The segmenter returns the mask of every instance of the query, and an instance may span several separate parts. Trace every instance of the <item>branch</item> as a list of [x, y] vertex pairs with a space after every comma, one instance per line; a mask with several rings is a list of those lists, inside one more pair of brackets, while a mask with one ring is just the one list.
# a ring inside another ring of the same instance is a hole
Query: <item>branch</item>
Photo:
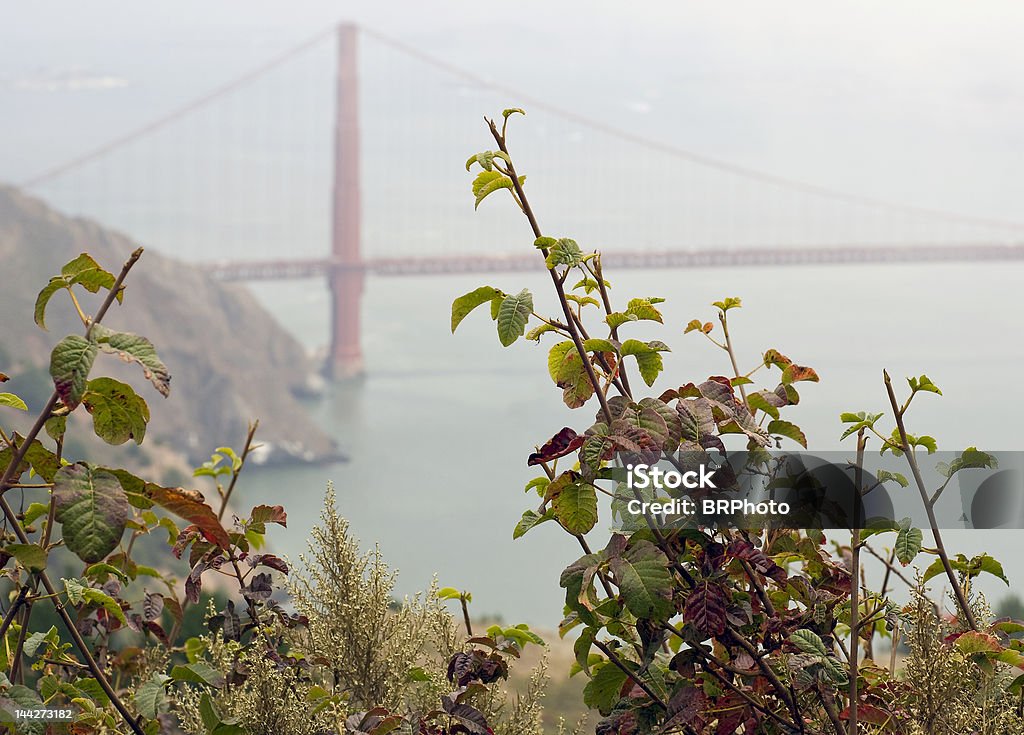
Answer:
[[252, 443], [260, 421], [257, 419], [249, 425], [248, 432], [238, 468], [233, 471], [232, 479], [222, 499], [222, 504], [218, 514], [218, 520], [222, 519], [227, 508], [229, 501], [241, 472], [244, 467], [246, 459], [252, 448]]
[[978, 631], [978, 625], [970, 608], [963, 590], [949, 561], [930, 499], [913, 450], [909, 445], [903, 418], [903, 412], [900, 408], [894, 392], [889, 374], [883, 370], [884, 382], [890, 403], [893, 410], [902, 445], [900, 448], [906, 456], [922, 501], [926, 511], [938, 554], [964, 617], [971, 629]]
[[[724, 348], [728, 354], [730, 359], [733, 371], [733, 375], [738, 377], [741, 375], [739, 371], [735, 354], [728, 329], [726, 312], [722, 311], [719, 316], [720, 321], [722, 325], [725, 342]], [[745, 386], [741, 383], [738, 387], [745, 406], [746, 400]]]
[[860, 631], [861, 627], [859, 619], [860, 567], [861, 535], [859, 526], [861, 522], [860, 514], [863, 504], [863, 467], [866, 444], [865, 429], [861, 428], [857, 435], [857, 443], [855, 473], [855, 491], [857, 495], [854, 513], [854, 527], [851, 533], [851, 598], [850, 627], [851, 637], [849, 655], [849, 714], [848, 727], [849, 735], [857, 735], [857, 716], [860, 639]]
[[[608, 403], [586, 352], [575, 323], [574, 316], [565, 295], [563, 285], [554, 270], [549, 267], [548, 271], [558, 297], [574, 345], [580, 357], [588, 378], [600, 402], [603, 413], [609, 425], [613, 422], [613, 417]], [[515, 168], [509, 155], [508, 173], [521, 207], [529, 222], [535, 237], [542, 237], [542, 232], [520, 182]], [[487, 120], [492, 135], [502, 152], [509, 154], [504, 135], [497, 128], [493, 120]], [[540, 251], [546, 259], [548, 252], [545, 248]]]

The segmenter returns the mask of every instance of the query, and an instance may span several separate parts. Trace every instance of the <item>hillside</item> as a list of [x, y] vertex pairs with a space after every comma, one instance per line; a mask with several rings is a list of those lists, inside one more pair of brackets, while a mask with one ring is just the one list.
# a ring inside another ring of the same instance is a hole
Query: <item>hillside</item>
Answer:
[[[152, 417], [146, 444], [136, 453], [143, 464], [154, 459], [144, 453], [183, 453], [191, 464], [203, 461], [219, 445], [241, 443], [249, 420], [261, 420], [260, 438], [267, 450], [260, 457], [267, 461], [320, 461], [337, 457], [335, 442], [314, 424], [292, 393], [305, 387], [314, 368], [301, 347], [242, 286], [215, 282], [195, 268], [148, 250], [128, 278], [124, 306], [113, 306], [105, 321], [111, 328], [139, 333], [150, 338], [172, 373], [172, 392], [166, 400], [150, 389], [135, 371], [127, 370], [110, 356], [97, 361], [97, 369], [131, 383], [150, 405]], [[51, 388], [45, 371], [53, 344], [66, 333], [82, 331], [68, 300], [59, 293], [50, 304], [46, 333], [33, 323], [32, 311], [37, 292], [65, 262], [85, 251], [114, 273], [138, 244], [91, 221], [63, 216], [40, 201], [14, 189], [0, 186], [0, 262], [3, 266], [5, 286], [0, 293], [0, 369], [13, 378], [4, 388], [24, 396], [31, 410], [43, 403]], [[74, 449], [102, 457], [105, 449], [93, 436]], [[95, 309], [99, 297], [84, 302], [85, 310]]]

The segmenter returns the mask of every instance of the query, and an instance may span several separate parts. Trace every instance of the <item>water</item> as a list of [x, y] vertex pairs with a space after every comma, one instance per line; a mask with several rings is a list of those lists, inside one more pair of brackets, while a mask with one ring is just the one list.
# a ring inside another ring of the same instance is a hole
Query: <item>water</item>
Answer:
[[[551, 627], [561, 618], [562, 593], [556, 582], [561, 569], [582, 554], [574, 541], [550, 523], [513, 542], [511, 532], [523, 510], [537, 507], [537, 497], [524, 495], [521, 488], [535, 473], [525, 465], [528, 452], [564, 425], [583, 430], [592, 422], [597, 404], [572, 412], [560, 404], [560, 392], [546, 375], [546, 349], [525, 342], [503, 350], [483, 309], [467, 319], [454, 337], [448, 332], [451, 299], [487, 281], [507, 291], [529, 286], [536, 295], [540, 314], [556, 308], [545, 276], [520, 275], [369, 280], [364, 303], [367, 377], [335, 386], [310, 409], [352, 458], [335, 466], [263, 470], [249, 475], [241, 491], [246, 502], [283, 503], [291, 515], [288, 532], [277, 532], [275, 542], [283, 552], [296, 556], [321, 507], [326, 482], [335, 483], [340, 508], [366, 547], [378, 542], [387, 560], [400, 570], [400, 593], [420, 591], [436, 573], [443, 584], [472, 590], [478, 613], [500, 612], [506, 619]], [[896, 377], [925, 372], [943, 389], [944, 397], [920, 396], [908, 421], [911, 432], [934, 434], [942, 448], [1020, 449], [1024, 435], [1019, 422], [1024, 400], [1011, 384], [1024, 355], [1013, 324], [1023, 305], [1018, 287], [1024, 267], [1017, 265], [953, 265], [637, 272], [611, 275], [616, 300], [638, 295], [665, 295], [665, 325], [627, 325], [636, 336], [663, 338], [673, 347], [659, 388], [729, 372], [725, 355], [697, 334], [682, 335], [682, 325], [694, 317], [711, 318], [710, 302], [727, 295], [742, 295], [745, 307], [731, 314], [742, 370], [755, 365], [761, 350], [773, 347], [820, 372], [821, 383], [800, 388], [804, 399], [789, 415], [806, 430], [812, 451], [852, 447], [839, 444], [841, 410], [885, 410], [882, 367]], [[311, 348], [326, 340], [327, 295], [313, 282], [257, 286], [256, 295]], [[1013, 561], [1022, 551], [1017, 532], [959, 532], [946, 532], [949, 549], [971, 555], [986, 551], [1003, 560], [1012, 583], [1022, 581]], [[982, 587], [997, 600], [1005, 587], [989, 578]], [[603, 545], [601, 525], [590, 545]]]

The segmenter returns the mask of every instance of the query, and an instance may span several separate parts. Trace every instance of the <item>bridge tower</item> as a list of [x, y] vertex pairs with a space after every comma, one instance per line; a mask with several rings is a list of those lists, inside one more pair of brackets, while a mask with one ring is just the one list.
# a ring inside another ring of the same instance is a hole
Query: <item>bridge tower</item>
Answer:
[[338, 26], [335, 128], [332, 205], [332, 266], [328, 276], [331, 299], [331, 342], [325, 371], [333, 378], [347, 378], [359, 375], [364, 368], [360, 340], [360, 307], [364, 278], [361, 250], [361, 225], [357, 56], [357, 25], [345, 23]]

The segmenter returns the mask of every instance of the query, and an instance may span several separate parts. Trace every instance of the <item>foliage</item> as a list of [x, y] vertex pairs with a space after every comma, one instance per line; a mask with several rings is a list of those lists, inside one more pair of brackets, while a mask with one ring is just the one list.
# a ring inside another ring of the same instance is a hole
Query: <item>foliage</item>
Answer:
[[[0, 429], [0, 502], [5, 530], [0, 555], [9, 596], [0, 630], [0, 730], [21, 733], [173, 733], [178, 726], [198, 735], [311, 735], [318, 732], [382, 734], [397, 729], [427, 733], [493, 733], [491, 722], [512, 734], [537, 735], [540, 731], [539, 698], [545, 675], [541, 666], [524, 698], [506, 707], [507, 692], [497, 687], [523, 646], [543, 642], [525, 626], [497, 627], [465, 640], [434, 587], [423, 597], [394, 606], [391, 596], [393, 577], [377, 554], [364, 558], [335, 510], [332, 492], [302, 572], [294, 575], [288, 562], [265, 550], [268, 529], [288, 526], [284, 507], [264, 504], [224, 517], [254, 442], [257, 423], [252, 425], [241, 452], [222, 446], [193, 475], [214, 483], [218, 509], [197, 489], [164, 486], [115, 467], [100, 467], [63, 456], [75, 411], [91, 414], [93, 432], [108, 444], [143, 443], [151, 413], [147, 401], [125, 382], [92, 375], [104, 352], [136, 365], [160, 396], [170, 395], [170, 373], [147, 338], [110, 329], [100, 323], [111, 305], [123, 301], [126, 277], [142, 253], [138, 249], [115, 278], [85, 253], [66, 265], [39, 294], [34, 317], [42, 328], [53, 297], [64, 290], [82, 321], [83, 335], [67, 335], [55, 345], [49, 367], [53, 390], [27, 434]], [[73, 722], [53, 725], [19, 716], [19, 710], [69, 707]], [[165, 555], [156, 566], [142, 565], [136, 555], [145, 541], [164, 545]], [[186, 635], [190, 609], [208, 600], [202, 635]], [[94, 317], [87, 315], [75, 289], [107, 295]], [[0, 408], [20, 413], [28, 408], [19, 396], [0, 393]], [[513, 329], [521, 319], [521, 302], [506, 316]], [[13, 491], [26, 497], [17, 512], [5, 494]], [[45, 623], [55, 612], [63, 629]], [[203, 588], [218, 592], [216, 605]]]
[[[655, 297], [631, 298], [622, 309], [614, 307], [599, 252], [586, 252], [574, 239], [544, 235], [507, 146], [508, 113], [501, 125], [486, 121], [497, 149], [476, 154], [466, 164], [483, 169], [473, 186], [477, 206], [491, 193], [506, 190], [526, 217], [561, 310], [556, 314], [536, 314], [529, 290], [513, 295], [489, 285], [456, 299], [452, 311], [452, 332], [474, 308], [489, 302], [501, 344], [549, 339], [547, 371], [569, 409], [593, 406], [597, 417], [582, 427], [543, 433], [526, 463], [544, 472], [526, 485], [540, 496], [539, 506], [525, 510], [512, 535], [519, 539], [540, 526], [558, 526], [576, 541], [583, 555], [568, 565], [559, 579], [566, 596], [561, 635], [576, 634], [577, 671], [588, 678], [584, 700], [603, 717], [596, 732], [624, 735], [647, 732], [734, 733], [903, 732], [926, 725], [921, 707], [907, 705], [923, 691], [918, 680], [900, 680], [894, 668], [874, 662], [872, 643], [877, 636], [894, 636], [898, 609], [887, 597], [889, 580], [923, 553], [933, 554], [953, 589], [960, 614], [950, 627], [965, 642], [983, 634], [992, 646], [972, 655], [994, 671], [1023, 662], [1013, 645], [980, 627], [972, 611], [970, 579], [983, 572], [1004, 576], [991, 556], [948, 558], [936, 523], [930, 525], [936, 548], [925, 548], [923, 531], [907, 522], [889, 529], [896, 534], [881, 592], [862, 590], [861, 554], [871, 533], [852, 528], [850, 543], [828, 550], [824, 533], [770, 527], [758, 532], [722, 527], [671, 528], [644, 514], [633, 526], [623, 522], [622, 508], [628, 500], [656, 500], [618, 479], [612, 461], [619, 452], [646, 459], [664, 452], [680, 458], [746, 450], [753, 455], [788, 442], [807, 448], [806, 433], [782, 413], [799, 403], [804, 384], [820, 380], [816, 371], [769, 347], [750, 370], [741, 370], [729, 328], [742, 300], [732, 296], [712, 303], [714, 320], [692, 319], [682, 331], [699, 335], [727, 355], [728, 373], [695, 380], [667, 377], [669, 387], [642, 396], [636, 377], [651, 389], [664, 378], [666, 342], [629, 338], [634, 321], [665, 323]], [[935, 452], [933, 436], [907, 434], [903, 419], [915, 395], [942, 392], [926, 374], [908, 379], [910, 395], [900, 406], [886, 374], [885, 385], [897, 427], [887, 436], [879, 432], [882, 413], [843, 413], [844, 438], [857, 435], [857, 457], [851, 463], [858, 478], [869, 436], [881, 440], [881, 449], [905, 458], [918, 486], [917, 451]], [[611, 497], [611, 520], [619, 523], [604, 547], [595, 550], [586, 536], [600, 524], [599, 494]], [[928, 655], [953, 657], [950, 646], [916, 616], [901, 625], [941, 647]], [[964, 468], [991, 466], [991, 456], [971, 448], [942, 472], [948, 478]], [[997, 679], [970, 679], [963, 697], [982, 696]], [[1020, 725], [1020, 713], [1003, 708], [1000, 721], [1009, 733]], [[945, 485], [933, 491], [918, 487], [927, 512]], [[909, 486], [906, 476], [891, 472], [877, 479]], [[854, 492], [870, 492], [859, 478]]]

